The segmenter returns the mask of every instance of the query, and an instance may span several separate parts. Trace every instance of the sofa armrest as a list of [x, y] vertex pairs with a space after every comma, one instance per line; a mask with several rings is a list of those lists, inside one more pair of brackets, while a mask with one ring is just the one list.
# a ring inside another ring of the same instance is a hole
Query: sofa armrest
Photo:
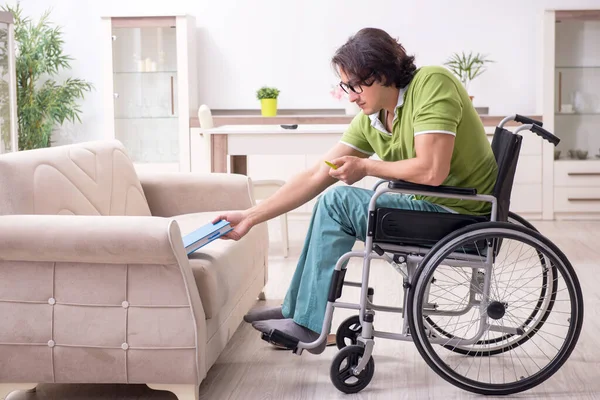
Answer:
[[[7, 215], [0, 217], [0, 274], [5, 280], [0, 292], [6, 305], [3, 309], [3, 320], [11, 329], [0, 330], [3, 343], [0, 358], [9, 357], [15, 365], [32, 365], [25, 373], [14, 373], [17, 369], [10, 363], [0, 363], [0, 379], [46, 382], [55, 360], [63, 366], [62, 373], [71, 382], [117, 383], [126, 381], [199, 384], [206, 375], [205, 345], [207, 336], [204, 308], [183, 245], [178, 223], [172, 219], [145, 216]], [[39, 352], [11, 350], [21, 343], [46, 344], [51, 339], [57, 347], [70, 346], [71, 352], [55, 352], [52, 359], [41, 357]], [[136, 355], [125, 371], [121, 359], [116, 355], [125, 350]], [[80, 368], [76, 354], [86, 354], [86, 368]], [[100, 276], [96, 270], [100, 268], [103, 278], [99, 283], [93, 278]], [[6, 289], [15, 286], [24, 288], [18, 291]], [[39, 311], [52, 306], [53, 312]], [[178, 371], [172, 365], [182, 366]], [[165, 357], [170, 361], [160, 363]]]
[[138, 174], [151, 212], [153, 216], [168, 217], [190, 213], [231, 210], [242, 210], [252, 207], [254, 203], [251, 181], [247, 176], [235, 174], [215, 173], [208, 174], [198, 173], [152, 173], [147, 172]]
[[0, 215], [0, 260], [104, 263], [115, 264], [177, 264], [186, 253], [180, 254], [175, 250], [184, 244], [173, 241], [181, 241], [181, 234], [176, 221], [164, 218], [132, 216], [86, 216], [64, 215]]

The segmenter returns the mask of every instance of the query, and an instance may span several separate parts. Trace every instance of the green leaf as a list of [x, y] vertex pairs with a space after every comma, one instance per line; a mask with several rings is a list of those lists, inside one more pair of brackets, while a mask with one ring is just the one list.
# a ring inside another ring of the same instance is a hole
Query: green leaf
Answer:
[[280, 91], [276, 88], [263, 86], [258, 90], [256, 94], [258, 100], [265, 99], [277, 99], [279, 95]]

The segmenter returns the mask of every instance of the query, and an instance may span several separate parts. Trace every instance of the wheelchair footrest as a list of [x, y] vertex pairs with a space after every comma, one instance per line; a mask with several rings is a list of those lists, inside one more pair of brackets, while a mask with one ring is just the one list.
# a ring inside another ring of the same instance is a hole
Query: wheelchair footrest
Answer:
[[276, 329], [273, 329], [268, 333], [263, 332], [261, 336], [262, 339], [274, 345], [287, 349], [292, 350], [296, 349], [298, 344], [300, 340], [294, 337]]

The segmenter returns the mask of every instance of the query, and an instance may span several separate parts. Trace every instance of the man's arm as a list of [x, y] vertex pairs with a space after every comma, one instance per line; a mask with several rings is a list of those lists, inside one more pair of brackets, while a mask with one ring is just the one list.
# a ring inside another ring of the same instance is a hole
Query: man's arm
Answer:
[[454, 136], [449, 134], [439, 133], [429, 133], [415, 136], [414, 140], [416, 156], [414, 158], [395, 162], [384, 162], [376, 160], [364, 160], [367, 175], [378, 177], [383, 179], [398, 180], [404, 180], [410, 182], [435, 186], [441, 185], [448, 176], [454, 147]]
[[308, 169], [294, 176], [281, 188], [272, 196], [246, 211], [247, 215], [253, 225], [269, 220], [294, 209], [302, 205], [311, 200], [337, 181], [337, 180], [329, 175], [330, 168], [322, 161], [327, 160], [327, 161], [345, 156], [359, 157], [364, 158], [369, 156], [342, 143], [338, 143], [325, 154], [322, 159]]
[[403, 180], [415, 183], [437, 186], [443, 183], [449, 173], [455, 138], [453, 135], [442, 133], [428, 133], [415, 136], [415, 148], [416, 156], [410, 159], [393, 162], [388, 162], [369, 159], [360, 159], [352, 157], [340, 157], [331, 161], [341, 167], [336, 170], [330, 171], [330, 175], [348, 184], [352, 184], [367, 175], [390, 180]]

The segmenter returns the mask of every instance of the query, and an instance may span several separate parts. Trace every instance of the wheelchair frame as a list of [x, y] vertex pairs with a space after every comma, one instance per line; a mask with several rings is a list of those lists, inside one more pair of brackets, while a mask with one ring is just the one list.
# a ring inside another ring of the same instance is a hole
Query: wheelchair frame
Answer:
[[[358, 310], [359, 322], [362, 330], [356, 341], [365, 349], [362, 357], [351, 371], [354, 376], [359, 376], [372, 360], [375, 337], [403, 341], [414, 341], [407, 314], [413, 294], [408, 292], [417, 288], [410, 285], [420, 284], [415, 279], [417, 270], [432, 248], [409, 245], [401, 245], [385, 243], [375, 244], [373, 227], [377, 208], [376, 201], [383, 193], [394, 193], [423, 195], [488, 202], [492, 204], [489, 222], [496, 222], [498, 217], [498, 200], [496, 196], [462, 192], [460, 188], [451, 188], [457, 191], [441, 192], [434, 187], [429, 190], [424, 190], [422, 185], [416, 185], [403, 182], [404, 187], [394, 188], [382, 184], [390, 181], [382, 180], [375, 185], [375, 192], [369, 203], [366, 239], [363, 251], [350, 251], [339, 258], [336, 264], [331, 285], [322, 329], [319, 337], [311, 343], [302, 342], [277, 331], [262, 335], [263, 339], [275, 343], [282, 344], [300, 356], [303, 351], [320, 347], [327, 338], [332, 321], [334, 308], [341, 308]], [[439, 311], [432, 305], [428, 303], [421, 308], [424, 315], [454, 316], [464, 314], [474, 307], [479, 307], [480, 313], [479, 330], [469, 338], [430, 337], [429, 342], [433, 344], [463, 346], [476, 344], [482, 337], [486, 331], [494, 331], [509, 335], [522, 335], [524, 331], [519, 327], [493, 325], [486, 313], [486, 301], [474, 300], [473, 289], [470, 289], [469, 303], [465, 306], [465, 311]], [[403, 307], [390, 307], [373, 303], [373, 289], [369, 287], [370, 265], [373, 259], [386, 260], [403, 278]], [[494, 263], [494, 251], [486, 251], [484, 255], [467, 254], [454, 252], [450, 254], [452, 260], [445, 260], [444, 265], [483, 270], [483, 282], [477, 282], [483, 285], [482, 296], [486, 300], [490, 293], [492, 270]], [[375, 330], [373, 324], [375, 311], [403, 314], [402, 334]], [[540, 123], [518, 115], [513, 115], [503, 119], [497, 128], [502, 130], [507, 121], [515, 120], [524, 124], [515, 129], [515, 135], [524, 130], [531, 130], [554, 144], [558, 144], [558, 138], [541, 128]], [[348, 261], [352, 258], [363, 258], [362, 282], [346, 282], [344, 278]], [[343, 286], [361, 287], [359, 304], [336, 301], [341, 295]], [[422, 282], [427, 286], [423, 289], [427, 300], [431, 282]], [[471, 390], [480, 393], [486, 393], [481, 391]], [[475, 223], [470, 228], [479, 224]]]

